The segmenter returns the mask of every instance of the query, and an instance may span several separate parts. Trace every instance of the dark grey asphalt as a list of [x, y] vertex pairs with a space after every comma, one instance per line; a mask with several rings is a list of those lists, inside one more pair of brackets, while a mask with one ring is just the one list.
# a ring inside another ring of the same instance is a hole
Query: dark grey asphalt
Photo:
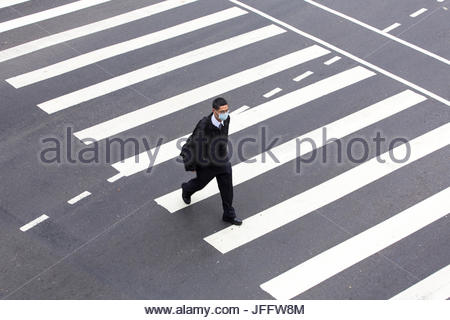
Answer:
[[[44, 165], [38, 161], [41, 138], [52, 136], [64, 139], [66, 126], [80, 130], [311, 45], [316, 42], [290, 31], [269, 39], [168, 73], [51, 115], [38, 108], [37, 104], [176, 55], [274, 23], [253, 13], [88, 66], [17, 90], [3, 80], [74, 56], [162, 29], [234, 6], [225, 0], [202, 0], [191, 4], [0, 63], [0, 297], [8, 299], [271, 299], [258, 285], [272, 278], [450, 186], [450, 146], [442, 149], [310, 214], [226, 254], [222, 254], [202, 239], [227, 226], [221, 219], [220, 196], [214, 196], [171, 215], [153, 200], [176, 189], [193, 175], [171, 160], [154, 168], [151, 175], [140, 173], [109, 184], [106, 180], [117, 172], [107, 163], [85, 165], [79, 164]], [[450, 68], [443, 63], [300, 0], [242, 0], [247, 4], [449, 100], [450, 96]], [[296, 297], [300, 299], [388, 299], [450, 263], [450, 224], [447, 216]], [[450, 1], [413, 0], [365, 1], [364, 5], [358, 0], [320, 0], [323, 4], [380, 29], [397, 22], [403, 25], [390, 33], [450, 60], [450, 6]], [[378, 73], [377, 75], [264, 122], [270, 129], [270, 137], [280, 137], [279, 144], [350, 114], [408, 88], [404, 84]], [[336, 155], [331, 148], [327, 165], [316, 162], [304, 168], [301, 175], [292, 175], [293, 161], [236, 187], [234, 204], [239, 217], [244, 219], [357, 166], [345, 157], [342, 164], [335, 163]], [[276, 97], [353, 67], [359, 64], [346, 57], [328, 67], [322, 63], [337, 54], [332, 53], [325, 56], [224, 94], [231, 107], [256, 106], [268, 100], [261, 95], [277, 87], [284, 89]], [[0, 51], [42, 37], [133, 10], [160, 1], [129, 0], [116, 1], [0, 34]], [[380, 130], [388, 141], [398, 137], [413, 139], [450, 121], [450, 107], [430, 97], [424, 102], [342, 139], [344, 145], [357, 136], [370, 139]], [[116, 137], [148, 137], [154, 147], [157, 137], [164, 136], [168, 141], [188, 133], [200, 117], [210, 112], [210, 99], [201, 103], [125, 132]], [[0, 22], [57, 6], [53, 0], [29, 2], [0, 10]], [[46, 213], [50, 218], [27, 232], [21, 232], [18, 228]], [[93, 194], [71, 207], [66, 201], [88, 189]], [[233, 140], [258, 133], [257, 125], [232, 135]], [[291, 79], [308, 70], [315, 74], [297, 83]], [[408, 14], [427, 6], [428, 12], [413, 20]], [[75, 137], [71, 137], [76, 151], [84, 147]], [[260, 152], [255, 148], [248, 148], [249, 158]], [[370, 157], [377, 155], [374, 146], [370, 144]]]

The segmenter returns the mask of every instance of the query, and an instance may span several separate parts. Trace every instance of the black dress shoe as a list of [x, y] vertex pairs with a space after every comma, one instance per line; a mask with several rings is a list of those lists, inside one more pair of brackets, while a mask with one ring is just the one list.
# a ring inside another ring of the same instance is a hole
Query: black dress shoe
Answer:
[[191, 202], [191, 197], [186, 194], [183, 187], [184, 186], [184, 182], [181, 186], [182, 190], [182, 197], [183, 201], [187, 204], [190, 204]]
[[240, 225], [242, 224], [242, 220], [236, 217], [233, 218], [223, 217], [223, 221], [228, 222], [229, 222], [234, 225]]

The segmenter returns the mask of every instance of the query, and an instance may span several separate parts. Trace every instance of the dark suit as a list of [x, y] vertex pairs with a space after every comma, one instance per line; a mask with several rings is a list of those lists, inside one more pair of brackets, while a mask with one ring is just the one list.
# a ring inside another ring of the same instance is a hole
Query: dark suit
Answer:
[[217, 181], [222, 200], [223, 212], [223, 217], [233, 218], [236, 216], [234, 208], [232, 206], [233, 195], [232, 172], [232, 168], [229, 159], [227, 146], [228, 140], [228, 133], [230, 117], [225, 120], [221, 129], [217, 128], [211, 121], [212, 113], [202, 119], [199, 124], [199, 129], [193, 137], [196, 147], [196, 178], [190, 180], [184, 185], [184, 189], [188, 196], [190, 196], [197, 191], [202, 189], [215, 177]]

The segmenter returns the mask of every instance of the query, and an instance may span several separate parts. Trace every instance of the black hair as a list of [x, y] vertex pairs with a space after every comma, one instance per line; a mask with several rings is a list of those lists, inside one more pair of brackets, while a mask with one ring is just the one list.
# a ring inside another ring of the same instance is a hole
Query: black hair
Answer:
[[226, 100], [224, 98], [220, 97], [219, 97], [215, 99], [214, 100], [212, 103], [212, 107], [216, 110], [218, 110], [220, 107], [228, 104]]

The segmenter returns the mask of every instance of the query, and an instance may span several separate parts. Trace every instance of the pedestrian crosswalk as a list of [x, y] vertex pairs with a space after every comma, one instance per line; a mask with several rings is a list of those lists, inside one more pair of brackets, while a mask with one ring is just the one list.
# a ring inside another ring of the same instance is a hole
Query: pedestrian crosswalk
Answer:
[[[320, 97], [375, 75], [376, 74], [362, 67], [356, 67], [303, 88], [297, 90], [261, 105], [254, 107], [245, 113], [236, 117], [230, 125], [229, 134], [232, 134], [288, 111], [314, 100]], [[144, 170], [149, 166], [144, 167], [139, 163], [138, 165], [131, 157], [122, 162], [113, 164], [114, 167], [119, 170], [122, 175], [129, 175]], [[174, 157], [180, 152], [176, 148], [176, 141], [171, 142], [163, 146], [165, 148], [159, 157], [159, 162], [168, 160]], [[147, 153], [143, 152], [140, 156], [147, 157]], [[256, 112], [258, 116], [254, 116]]]
[[[316, 149], [323, 146], [323, 131], [326, 129], [329, 135], [337, 139], [344, 137], [363, 128], [415, 105], [425, 100], [426, 98], [409, 90], [407, 90], [398, 94], [336, 121], [284, 143], [270, 150], [280, 162], [276, 162], [272, 161], [268, 162], [262, 161], [264, 154], [260, 154], [252, 158], [247, 162], [241, 162], [233, 167], [234, 179], [234, 186], [250, 180], [295, 159], [296, 157], [305, 155], [313, 151], [313, 144], [308, 144], [306, 148], [297, 153], [297, 141], [302, 141], [307, 138], [312, 139]], [[159, 204], [172, 213], [188, 206], [182, 201], [180, 201], [181, 193], [181, 188], [154, 200]], [[219, 192], [217, 186], [211, 184], [192, 196], [191, 205], [207, 198]], [[257, 110], [257, 106], [251, 110]], [[218, 250], [224, 253], [223, 250]]]
[[[75, 136], [81, 140], [90, 139], [98, 141], [154, 120], [183, 109], [205, 100], [232, 90], [249, 84], [303, 63], [322, 56], [330, 51], [315, 45], [275, 59], [258, 66], [248, 69], [188, 91], [129, 113], [75, 133]], [[140, 164], [139, 168], [131, 171], [138, 172], [145, 169]], [[138, 161], [141, 163], [148, 167], [148, 163]], [[119, 169], [119, 171], [130, 171], [127, 169], [125, 170]], [[146, 154], [142, 153], [144, 159]]]
[[[389, 151], [380, 157], [387, 160], [383, 163], [374, 158], [319, 185], [282, 202], [262, 212], [257, 213], [246, 220], [241, 228], [228, 227], [204, 239], [223, 253], [231, 251], [276, 229], [328, 204], [377, 180], [425, 156], [446, 146], [450, 133], [450, 123], [434, 130], [415, 139], [410, 142], [411, 155], [407, 161], [400, 163], [389, 157]], [[448, 196], [442, 203], [445, 211], [448, 206]], [[394, 153], [405, 148], [399, 145], [393, 151]]]
[[206, 59], [246, 46], [282, 33], [284, 30], [274, 25], [270, 25], [265, 27], [221, 41], [195, 50], [157, 63], [113, 78], [90, 86], [42, 103], [38, 104], [41, 109], [50, 114], [102, 96], [107, 94], [132, 85], [191, 64]]
[[448, 202], [450, 198], [450, 187], [444, 190], [396, 215], [389, 219], [357, 235], [285, 272], [274, 278], [262, 284], [261, 288], [269, 293], [274, 297], [278, 299], [290, 299], [325, 280], [331, 276], [370, 256], [444, 216], [448, 214]]
[[246, 14], [248, 12], [236, 7], [221, 11], [184, 23], [140, 37], [103, 48], [87, 53], [78, 56], [37, 70], [5, 80], [16, 88], [19, 88], [63, 74], [106, 59], [122, 54], [172, 38], [215, 24]]
[[33, 14], [0, 23], [0, 32], [3, 32], [11, 30], [42, 21], [53, 18], [73, 12], [111, 1], [112, 0], [82, 0], [75, 2], [51, 9], [50, 9]]
[[194, 2], [199, 0], [167, 0], [149, 6], [106, 19], [54, 34], [28, 42], [0, 51], [0, 62], [6, 61], [12, 59], [46, 48], [95, 33], [106, 30], [154, 15], [174, 8]]
[[[245, 90], [251, 86], [248, 101], [239, 101], [240, 105], [260, 101], [252, 107], [245, 105], [231, 113], [229, 136], [243, 135], [247, 129], [271, 125], [276, 119], [300, 112], [313, 103], [319, 104], [328, 96], [363, 95], [365, 90], [370, 91], [370, 80], [390, 81], [374, 70], [337, 55], [332, 49], [305, 39], [287, 44], [288, 29], [255, 16], [230, 2], [229, 6], [176, 24], [137, 36], [130, 35], [127, 40], [80, 53], [65, 60], [46, 61], [43, 66], [20, 71], [20, 64], [13, 66], [17, 73], [4, 80], [20, 93], [65, 78], [71, 79], [75, 72], [93, 72], [86, 67], [126, 56], [143, 49], [151, 51], [154, 46], [167, 47], [164, 59], [137, 68], [130, 62], [129, 71], [118, 75], [108, 75], [108, 79], [87, 86], [80, 81], [77, 88], [65, 88], [64, 92], [50, 91], [34, 105], [51, 117], [56, 113], [86, 119], [73, 135], [87, 146], [121, 134], [133, 134], [134, 130], [145, 127], [151, 137], [161, 135], [150, 124], [167, 116], [180, 126], [183, 136], [168, 139], [161, 145], [122, 159], [111, 165], [117, 172], [111, 183], [122, 177], [132, 180], [134, 175], [172, 160], [179, 155], [178, 140], [189, 136], [193, 123], [178, 123], [177, 112], [185, 112], [220, 95], [233, 95], [236, 90]], [[449, 147], [450, 127], [448, 123], [418, 135], [408, 142], [409, 156], [405, 161], [395, 161], [391, 155], [405, 153], [405, 143], [379, 155], [385, 162], [372, 158], [337, 175], [332, 175], [325, 181], [258, 212], [239, 212], [245, 219], [241, 227], [231, 226], [210, 234], [202, 239], [226, 258], [233, 251], [252, 243], [258, 246], [258, 241], [270, 233], [280, 232], [283, 227], [395, 172], [400, 173], [411, 164]], [[438, 192], [400, 212], [392, 212], [392, 217], [328, 249], [290, 269], [280, 267], [277, 276], [256, 285], [276, 299], [292, 299], [346, 269], [450, 214], [450, 189], [447, 184]], [[377, 99], [350, 109], [338, 103], [327, 107], [345, 109], [340, 118], [325, 121], [319, 126], [261, 152], [233, 165], [233, 183], [236, 188], [277, 170], [286, 170], [286, 165], [331, 143], [323, 139], [323, 132], [335, 139], [343, 139], [371, 126], [377, 126], [392, 117], [403, 115], [432, 98], [402, 85], [402, 89], [391, 92], [373, 92]], [[196, 4], [201, 5], [205, 0], [163, 0], [151, 5], [0, 50], [0, 63], [14, 63], [14, 59], [26, 61], [27, 55], [77, 39], [82, 42], [85, 37], [100, 32], [116, 33], [114, 28], [157, 15], [180, 13]], [[96, 101], [112, 101], [119, 90], [156, 80], [164, 75], [168, 77], [188, 67], [194, 69], [202, 62], [211, 70], [217, 68], [219, 55], [224, 58], [220, 63], [226, 63], [226, 75], [203, 81], [203, 74], [196, 74], [187, 89], [159, 100], [148, 97], [152, 102], [142, 107], [128, 106], [116, 116], [96, 110]], [[114, 0], [79, 0], [57, 7], [0, 23], [0, 34], [15, 29], [99, 5], [109, 6]], [[450, 295], [448, 282], [437, 286], [448, 274], [448, 267], [437, 268], [435, 274], [401, 293], [392, 292], [393, 299], [428, 298], [447, 299]], [[176, 213], [188, 207], [194, 207], [219, 193], [218, 187], [212, 183], [192, 196], [192, 204], [186, 205], [182, 200], [179, 185], [166, 185], [162, 190], [172, 190], [153, 199], [165, 212]], [[231, 32], [211, 36], [203, 46], [196, 46], [194, 39], [198, 32], [218, 30], [218, 26]], [[193, 42], [189, 49], [178, 55], [171, 54], [170, 46], [187, 39]], [[275, 43], [277, 47], [264, 55], [264, 59], [255, 60], [255, 47]], [[232, 67], [237, 56], [250, 67], [234, 72]], [[0, 2], [0, 8], [20, 4], [28, 0]], [[245, 19], [255, 19], [254, 28], [240, 23]], [[270, 151], [279, 161], [264, 160]], [[296, 133], [299, 129], [286, 126], [283, 131]], [[148, 156], [149, 152], [157, 155], [153, 163]], [[299, 142], [307, 140], [308, 144], [300, 149]], [[89, 101], [89, 108], [76, 108]], [[276, 80], [282, 78], [286, 79], [282, 86]], [[170, 127], [163, 134], [170, 136]], [[91, 119], [86, 113], [96, 114]]]

